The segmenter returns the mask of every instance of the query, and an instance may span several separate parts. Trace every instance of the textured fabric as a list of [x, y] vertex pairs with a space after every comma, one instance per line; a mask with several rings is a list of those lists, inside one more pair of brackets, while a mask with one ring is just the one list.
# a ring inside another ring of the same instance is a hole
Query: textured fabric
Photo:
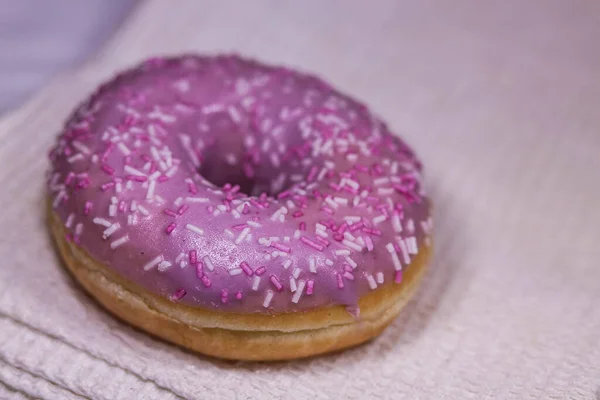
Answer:
[[[168, 399], [172, 398], [329, 399], [352, 398], [431, 399], [595, 399], [600, 386], [600, 268], [600, 213], [597, 208], [600, 197], [600, 78], [600, 3], [596, 1], [519, 1], [489, 2], [447, 1], [377, 2], [377, 8], [363, 1], [243, 2], [189, 2], [150, 1], [142, 4], [107, 48], [82, 69], [56, 80], [23, 108], [0, 121], [0, 255], [0, 397], [23, 398]], [[275, 63], [283, 63], [316, 72], [377, 110], [423, 156], [427, 187], [435, 205], [435, 259], [426, 279], [414, 300], [388, 330], [372, 343], [338, 354], [307, 360], [273, 364], [229, 363], [194, 355], [129, 328], [101, 310], [63, 271], [52, 247], [44, 221], [44, 172], [47, 168], [46, 153], [69, 110], [101, 81], [118, 69], [150, 54], [234, 50]]]

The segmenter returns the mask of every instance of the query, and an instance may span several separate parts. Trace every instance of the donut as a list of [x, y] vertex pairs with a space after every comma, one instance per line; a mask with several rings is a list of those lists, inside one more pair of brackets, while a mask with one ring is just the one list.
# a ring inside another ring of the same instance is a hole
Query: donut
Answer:
[[430, 202], [421, 185], [422, 166], [412, 150], [363, 104], [340, 92], [315, 76], [233, 55], [206, 56], [184, 55], [176, 57], [154, 58], [115, 76], [79, 105], [66, 122], [49, 154], [51, 167], [46, 178], [49, 227], [68, 271], [102, 306], [126, 322], [167, 341], [210, 356], [241, 360], [279, 360], [306, 357], [354, 346], [377, 336], [389, 325], [417, 288], [432, 252]]

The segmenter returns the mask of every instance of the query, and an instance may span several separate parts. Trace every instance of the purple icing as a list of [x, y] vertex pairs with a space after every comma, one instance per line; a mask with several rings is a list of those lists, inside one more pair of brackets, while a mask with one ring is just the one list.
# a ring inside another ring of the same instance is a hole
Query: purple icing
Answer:
[[354, 310], [360, 297], [382, 285], [401, 282], [401, 271], [427, 242], [431, 227], [429, 203], [420, 186], [420, 164], [406, 145], [360, 103], [340, 93], [316, 77], [234, 56], [205, 57], [187, 56], [178, 58], [149, 60], [106, 83], [72, 114], [50, 155], [52, 166], [48, 179], [54, 209], [65, 224], [69, 238], [114, 271], [154, 293], [177, 302], [213, 310], [252, 313], [300, 311], [331, 305], [344, 305]]

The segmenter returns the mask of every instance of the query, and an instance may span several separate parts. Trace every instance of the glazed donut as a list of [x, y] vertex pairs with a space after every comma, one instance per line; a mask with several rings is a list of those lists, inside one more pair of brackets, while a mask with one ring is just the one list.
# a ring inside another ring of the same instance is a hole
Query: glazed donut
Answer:
[[415, 289], [430, 255], [430, 203], [421, 186], [421, 166], [411, 150], [362, 104], [337, 91], [317, 77], [235, 56], [190, 56], [151, 59], [105, 83], [69, 117], [50, 155], [51, 169], [48, 175], [48, 204], [51, 229], [65, 264], [78, 281], [106, 308], [127, 322], [162, 338], [204, 354], [230, 359], [271, 360], [304, 357], [352, 346], [378, 335], [395, 317]]

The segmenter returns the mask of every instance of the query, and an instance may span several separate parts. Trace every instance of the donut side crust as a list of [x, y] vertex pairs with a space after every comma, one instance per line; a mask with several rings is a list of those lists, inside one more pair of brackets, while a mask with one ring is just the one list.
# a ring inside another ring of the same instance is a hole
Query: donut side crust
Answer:
[[431, 247], [423, 247], [405, 271], [401, 283], [388, 282], [359, 299], [360, 316], [356, 319], [350, 315], [344, 306], [326, 307], [306, 312], [296, 312], [280, 314], [243, 314], [220, 312], [175, 303], [154, 294], [123, 278], [101, 263], [92, 258], [85, 250], [66, 239], [66, 231], [57, 214], [49, 206], [48, 217], [51, 233], [68, 270], [90, 295], [106, 309], [124, 321], [155, 336], [193, 351], [219, 358], [236, 360], [269, 361], [302, 358], [335, 351], [354, 346], [376, 337], [389, 325], [415, 292], [425, 272], [431, 253]]

